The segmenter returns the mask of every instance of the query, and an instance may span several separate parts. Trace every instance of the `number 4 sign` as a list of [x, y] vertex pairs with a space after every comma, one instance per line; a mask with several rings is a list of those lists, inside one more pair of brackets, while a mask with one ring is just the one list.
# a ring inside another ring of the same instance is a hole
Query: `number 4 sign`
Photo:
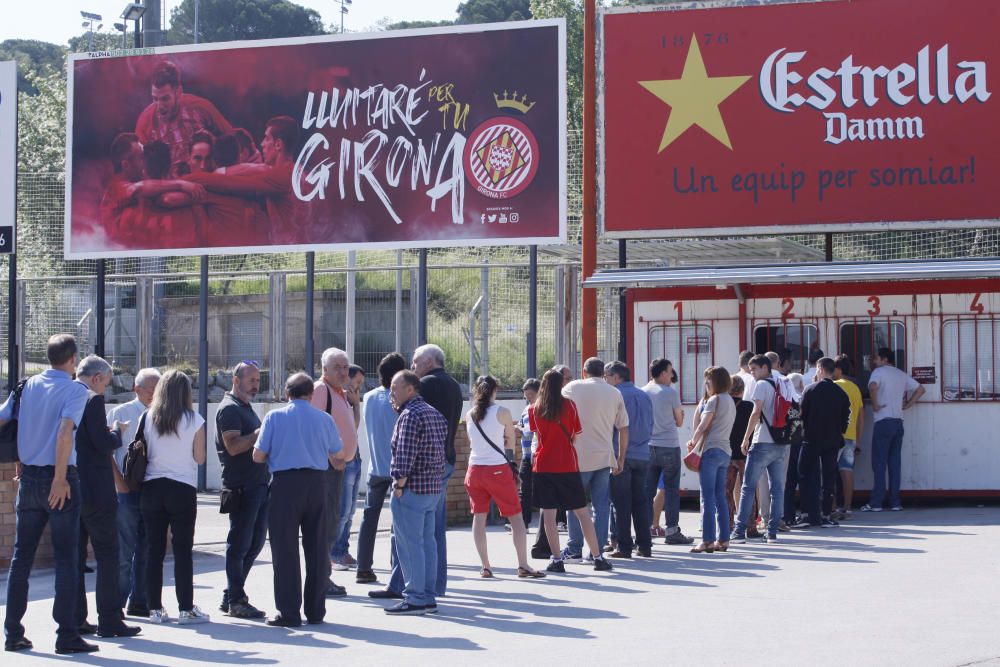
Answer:
[[15, 189], [16, 165], [16, 137], [17, 73], [15, 61], [0, 62], [0, 253], [13, 253], [15, 244], [16, 193]]

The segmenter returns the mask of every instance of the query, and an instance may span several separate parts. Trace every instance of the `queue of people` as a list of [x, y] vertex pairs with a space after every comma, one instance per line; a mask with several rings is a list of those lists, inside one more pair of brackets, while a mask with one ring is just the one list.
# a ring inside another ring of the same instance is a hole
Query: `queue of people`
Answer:
[[[673, 546], [694, 544], [679, 528], [681, 464], [697, 471], [701, 494], [701, 538], [692, 553], [713, 553], [746, 541], [760, 516], [765, 542], [775, 542], [780, 531], [835, 525], [851, 511], [854, 457], [863, 431], [860, 390], [851, 379], [850, 359], [818, 356], [800, 391], [780, 368], [788, 353], [742, 354], [737, 375], [720, 366], [704, 370], [704, 393], [693, 413], [692, 437], [682, 449], [677, 432], [685, 420], [670, 360], [653, 360], [647, 386], [636, 387], [626, 363], [587, 359], [583, 378], [574, 381], [567, 367], [556, 367], [522, 386], [526, 406], [518, 418], [496, 400], [500, 384], [490, 375], [476, 379], [465, 421], [471, 450], [464, 484], [470, 500], [473, 538], [483, 579], [496, 578], [485, 540], [491, 504], [509, 521], [518, 578], [535, 579], [566, 571], [566, 564], [586, 563], [598, 571], [613, 571], [611, 559], [651, 558], [654, 536]], [[373, 566], [378, 522], [388, 495], [392, 514], [389, 581], [367, 595], [388, 602], [387, 615], [433, 615], [448, 586], [444, 496], [455, 467], [455, 437], [464, 408], [460, 385], [444, 371], [444, 352], [433, 344], [415, 349], [410, 370], [399, 353], [388, 354], [378, 366], [379, 387], [363, 394], [364, 373], [338, 348], [324, 350], [319, 381], [297, 372], [283, 385], [287, 404], [259, 418], [252, 404], [261, 386], [257, 362], [240, 361], [216, 414], [216, 450], [223, 470], [219, 509], [229, 518], [221, 612], [237, 619], [264, 619], [266, 614], [249, 600], [245, 583], [266, 541], [270, 543], [276, 613], [265, 623], [286, 628], [324, 622], [327, 599], [347, 595], [330, 574], [356, 567], [357, 583], [378, 583]], [[170, 535], [179, 625], [211, 620], [194, 602], [193, 546], [197, 511], [198, 467], [206, 461], [206, 424], [193, 408], [191, 379], [177, 370], [142, 369], [135, 377], [135, 399], [105, 413], [103, 394], [111, 379], [111, 365], [93, 354], [80, 361], [74, 337], [59, 334], [48, 341], [50, 368], [26, 382], [16, 415], [10, 397], [0, 410], [0, 422], [15, 418], [34, 427], [18, 429], [17, 542], [7, 582], [6, 651], [32, 649], [22, 624], [28, 598], [27, 581], [44, 526], [50, 524], [56, 564], [57, 653], [85, 653], [99, 650], [83, 636], [133, 637], [142, 629], [125, 623], [126, 617], [144, 617], [157, 624], [173, 620], [162, 599], [164, 559]], [[877, 482], [866, 511], [881, 511], [887, 472], [890, 509], [898, 509], [901, 412], [919, 399], [923, 389], [893, 367], [891, 351], [882, 349], [869, 385], [877, 426], [872, 458]], [[355, 558], [350, 555], [351, 521], [361, 479], [358, 433], [363, 424], [369, 445], [367, 491]], [[84, 534], [97, 560], [97, 625], [89, 624], [81, 558]], [[125, 463], [125, 451], [132, 442], [145, 444], [145, 470], [138, 484]], [[539, 511], [538, 538], [530, 556], [549, 560], [543, 572], [528, 561], [527, 530], [536, 507]], [[565, 547], [561, 547], [557, 513], [565, 511], [570, 529]], [[798, 485], [801, 515], [795, 512], [794, 485]], [[520, 443], [520, 463], [509, 457]]]

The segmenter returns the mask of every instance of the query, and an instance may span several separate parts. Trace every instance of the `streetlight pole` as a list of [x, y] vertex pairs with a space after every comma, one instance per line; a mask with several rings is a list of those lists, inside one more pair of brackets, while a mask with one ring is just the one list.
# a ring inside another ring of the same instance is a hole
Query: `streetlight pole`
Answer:
[[344, 20], [345, 15], [349, 12], [348, 6], [352, 4], [352, 0], [336, 0], [340, 5], [340, 18], [341, 22], [340, 29], [340, 33], [343, 34], [345, 29], [344, 23], [345, 19]]

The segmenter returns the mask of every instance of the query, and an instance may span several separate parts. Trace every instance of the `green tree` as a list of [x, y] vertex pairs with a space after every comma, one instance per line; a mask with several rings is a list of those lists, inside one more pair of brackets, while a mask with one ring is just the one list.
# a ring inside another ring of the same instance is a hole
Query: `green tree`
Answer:
[[[93, 32], [92, 40], [89, 31], [77, 36], [71, 37], [68, 42], [68, 48], [71, 53], [82, 53], [90, 51], [108, 51], [122, 49], [122, 37], [121, 33], [111, 32]], [[130, 31], [127, 44], [125, 48], [133, 48], [132, 34]]]
[[[199, 42], [213, 42], [321, 35], [327, 32], [317, 11], [303, 7], [287, 0], [201, 0], [199, 10]], [[165, 45], [189, 44], [194, 41], [194, 0], [183, 0], [171, 13], [170, 29], [165, 33]]]
[[582, 126], [583, 103], [583, 39], [584, 17], [582, 0], [531, 0], [531, 12], [535, 19], [566, 18], [567, 59], [567, 99], [568, 123], [571, 128], [578, 128]]
[[526, 20], [532, 18], [531, 4], [530, 0], [467, 0], [459, 5], [457, 9], [458, 17], [456, 23], [461, 24], [501, 22], [507, 21]]
[[454, 21], [449, 20], [433, 21], [426, 21], [422, 20], [412, 21], [401, 21], [393, 22], [387, 18], [385, 21], [377, 23], [376, 26], [382, 30], [390, 30], [413, 29], [439, 27], [454, 25]]
[[49, 70], [59, 71], [63, 70], [65, 62], [65, 49], [55, 44], [36, 40], [8, 39], [0, 43], [0, 60], [17, 60], [18, 72], [18, 91], [36, 96], [39, 92], [29, 80], [29, 75], [37, 75]]

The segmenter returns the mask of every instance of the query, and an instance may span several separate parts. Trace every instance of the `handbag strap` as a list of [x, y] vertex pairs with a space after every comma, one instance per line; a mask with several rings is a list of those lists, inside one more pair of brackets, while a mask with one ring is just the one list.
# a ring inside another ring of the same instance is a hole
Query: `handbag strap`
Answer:
[[148, 411], [144, 411], [141, 416], [140, 419], [135, 437], [135, 440], [145, 443], [144, 431], [145, 421]]
[[332, 414], [332, 389], [324, 383], [325, 388], [326, 386], [327, 393], [327, 397], [326, 410], [327, 414]]
[[503, 457], [505, 461], [509, 461], [505, 452], [498, 447], [486, 434], [482, 428], [479, 422], [473, 419], [473, 422], [477, 429], [484, 439], [489, 445], [492, 448]]

